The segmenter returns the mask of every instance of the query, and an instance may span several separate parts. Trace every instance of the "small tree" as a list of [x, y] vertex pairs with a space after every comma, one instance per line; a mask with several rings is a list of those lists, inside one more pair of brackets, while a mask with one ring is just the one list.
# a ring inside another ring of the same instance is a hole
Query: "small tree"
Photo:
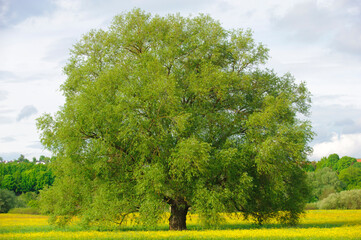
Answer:
[[339, 177], [342, 182], [347, 185], [346, 186], [347, 190], [356, 189], [361, 189], [361, 168], [360, 168], [352, 166], [341, 171]]
[[15, 193], [6, 189], [0, 189], [0, 213], [7, 213], [10, 209], [15, 207], [16, 203], [16, 198]]
[[317, 169], [321, 169], [327, 167], [335, 171], [337, 171], [338, 167], [338, 163], [340, 159], [338, 154], [337, 154], [333, 153], [335, 154], [331, 154], [327, 157], [328, 158], [324, 157], [317, 163]]
[[308, 177], [311, 187], [312, 185], [313, 192], [311, 197], [311, 201], [315, 201], [324, 199], [325, 198], [329, 195], [340, 191], [344, 188], [343, 184], [340, 180], [336, 172], [332, 170], [332, 169], [328, 167], [324, 167], [314, 172], [308, 172]]
[[120, 223], [129, 212], [139, 212], [141, 222], [148, 224], [156, 223], [168, 205], [170, 209], [169, 228], [173, 230], [186, 230], [186, 215], [191, 207], [208, 224], [216, 223], [219, 218], [218, 213], [238, 211], [257, 220], [260, 224], [269, 218], [278, 216], [285, 222], [294, 223], [302, 211], [309, 192], [302, 168], [310, 149], [307, 145], [312, 136], [309, 122], [298, 120], [298, 114], [308, 114], [310, 96], [303, 83], [297, 85], [290, 74], [279, 77], [272, 70], [260, 70], [257, 65], [265, 63], [268, 57], [268, 50], [261, 44], [256, 44], [252, 38], [251, 31], [237, 30], [228, 31], [221, 27], [220, 23], [205, 15], [189, 18], [178, 15], [154, 16], [136, 9], [128, 13], [116, 16], [109, 30], [92, 30], [73, 46], [70, 59], [64, 69], [67, 79], [61, 88], [67, 101], [55, 117], [46, 114], [38, 120], [42, 143], [57, 156], [53, 164], [56, 177], [54, 186], [41, 194], [42, 204], [44, 210], [64, 220], [78, 214], [85, 222], [110, 220]]
[[338, 161], [337, 166], [337, 172], [340, 173], [341, 173], [341, 171], [348, 168], [353, 165], [356, 161], [356, 159], [352, 157], [344, 156]]

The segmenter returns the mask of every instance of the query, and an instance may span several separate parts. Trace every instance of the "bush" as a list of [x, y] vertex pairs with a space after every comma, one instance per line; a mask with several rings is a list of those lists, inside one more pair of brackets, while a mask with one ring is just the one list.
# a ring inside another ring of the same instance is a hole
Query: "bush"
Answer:
[[40, 214], [39, 210], [35, 208], [13, 208], [7, 213], [18, 214], [31, 214], [36, 215]]
[[318, 202], [318, 207], [321, 209], [361, 209], [361, 190], [357, 189], [358, 190], [343, 191], [339, 193], [335, 193], [331, 194], [326, 198]]
[[317, 203], [313, 202], [314, 203], [307, 203], [305, 207], [305, 210], [314, 210], [318, 209]]
[[0, 213], [6, 213], [12, 208], [16, 206], [16, 198], [15, 193], [6, 189], [0, 189]]
[[[26, 192], [28, 193], [24, 193], [19, 196], [18, 199], [19, 202], [18, 207], [22, 207], [37, 208], [38, 206], [38, 202], [37, 200], [38, 194], [37, 194], [34, 192]], [[23, 204], [20, 204], [21, 203]]]

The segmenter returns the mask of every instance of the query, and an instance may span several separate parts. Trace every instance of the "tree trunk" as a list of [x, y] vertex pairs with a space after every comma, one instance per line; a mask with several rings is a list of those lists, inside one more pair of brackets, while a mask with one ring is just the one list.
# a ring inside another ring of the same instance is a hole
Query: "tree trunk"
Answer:
[[178, 201], [180, 200], [172, 200], [171, 202], [170, 200], [171, 210], [171, 214], [169, 220], [169, 230], [186, 230], [186, 218], [189, 206], [187, 204], [184, 200]]

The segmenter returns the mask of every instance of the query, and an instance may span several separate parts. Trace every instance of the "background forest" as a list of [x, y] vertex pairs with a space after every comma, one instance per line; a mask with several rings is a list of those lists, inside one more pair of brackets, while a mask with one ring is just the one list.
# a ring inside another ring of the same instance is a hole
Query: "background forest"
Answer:
[[[361, 209], [361, 162], [358, 162], [356, 158], [345, 156], [340, 158], [338, 154], [332, 154], [327, 157], [323, 157], [320, 161], [313, 161], [308, 163], [304, 168], [307, 173], [309, 183], [313, 190], [306, 208], [315, 209], [319, 208], [324, 209]], [[6, 212], [13, 208], [18, 208], [12, 211], [26, 211], [39, 212], [38, 207], [37, 200], [39, 192], [44, 188], [52, 185], [54, 181], [55, 177], [51, 169], [51, 163], [53, 158], [42, 156], [38, 159], [34, 158], [30, 161], [22, 155], [19, 158], [12, 161], [3, 161], [0, 156], [0, 212]]]
[[6, 162], [0, 156], [0, 213], [7, 212], [12, 208], [16, 207], [29, 208], [33, 211], [37, 209], [37, 198], [40, 190], [47, 186], [53, 185], [54, 177], [50, 167], [51, 158], [40, 155], [39, 159], [33, 158], [31, 162], [22, 155], [17, 159]]

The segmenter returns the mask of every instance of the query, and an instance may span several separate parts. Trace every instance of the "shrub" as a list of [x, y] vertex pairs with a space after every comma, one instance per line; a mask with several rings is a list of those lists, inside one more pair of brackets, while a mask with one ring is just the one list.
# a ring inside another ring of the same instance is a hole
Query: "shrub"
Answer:
[[347, 190], [357, 189], [361, 189], [361, 168], [360, 168], [352, 166], [348, 168], [341, 171], [339, 175], [339, 179], [347, 185]]
[[15, 207], [17, 200], [16, 202], [16, 198], [15, 193], [6, 189], [0, 189], [0, 213], [7, 213], [11, 208]]
[[36, 215], [40, 214], [39, 210], [35, 208], [13, 208], [7, 213], [18, 214], [31, 214]]
[[38, 196], [39, 195], [34, 192], [29, 192], [21, 194], [18, 198], [19, 202], [24, 204], [21, 205], [20, 203], [19, 205], [18, 207], [22, 207], [37, 208], [38, 206], [37, 198]]
[[320, 209], [361, 209], [361, 190], [357, 189], [358, 190], [343, 191], [339, 193], [335, 193], [331, 194], [326, 198], [318, 202], [318, 205]]
[[313, 202], [311, 203], [307, 203], [305, 207], [305, 210], [314, 210], [318, 209], [317, 203]]

